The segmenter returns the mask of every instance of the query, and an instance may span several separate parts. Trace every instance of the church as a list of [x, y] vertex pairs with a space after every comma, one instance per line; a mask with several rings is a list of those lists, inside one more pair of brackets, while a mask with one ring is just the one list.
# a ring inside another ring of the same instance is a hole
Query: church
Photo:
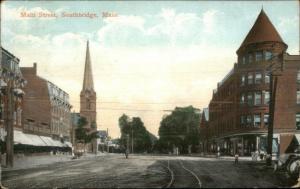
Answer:
[[[90, 131], [91, 132], [93, 132], [97, 130], [96, 111], [96, 93], [94, 89], [94, 87], [92, 69], [90, 54], [89, 47], [89, 41], [87, 41], [86, 53], [85, 64], [83, 82], [83, 86], [80, 95], [80, 116], [85, 117], [88, 123], [86, 126]], [[92, 143], [87, 145], [88, 147], [88, 152], [91, 152], [96, 153], [97, 151], [97, 147], [96, 138]]]

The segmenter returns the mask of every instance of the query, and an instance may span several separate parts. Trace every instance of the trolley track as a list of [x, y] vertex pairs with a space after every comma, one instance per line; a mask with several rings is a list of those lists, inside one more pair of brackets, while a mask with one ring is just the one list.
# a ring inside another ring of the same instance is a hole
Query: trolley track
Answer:
[[201, 188], [202, 186], [201, 180], [199, 178], [193, 171], [187, 168], [184, 164], [182, 160], [168, 160], [167, 163], [167, 165], [164, 163], [161, 164], [167, 169], [170, 176], [168, 182], [162, 187], [165, 188]]

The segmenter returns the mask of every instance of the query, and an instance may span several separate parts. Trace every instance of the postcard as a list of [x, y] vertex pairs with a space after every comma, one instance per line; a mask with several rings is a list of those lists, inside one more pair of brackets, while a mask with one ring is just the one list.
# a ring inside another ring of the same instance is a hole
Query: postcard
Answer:
[[223, 188], [244, 187], [248, 188], [283, 187], [299, 187], [300, 153], [300, 98], [299, 1], [201, 1], [100, 1], [38, 1], [1, 1], [0, 116], [0, 188]]

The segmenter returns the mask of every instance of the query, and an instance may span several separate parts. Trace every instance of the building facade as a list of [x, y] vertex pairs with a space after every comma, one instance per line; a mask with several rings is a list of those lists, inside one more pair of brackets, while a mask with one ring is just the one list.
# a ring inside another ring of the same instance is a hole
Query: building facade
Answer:
[[209, 118], [208, 122], [202, 122], [200, 128], [204, 136], [201, 141], [202, 145], [207, 145], [205, 152], [228, 154], [238, 153], [241, 155], [250, 155], [254, 151], [266, 152], [267, 132], [269, 124], [270, 82], [270, 72], [272, 71], [278, 79], [275, 96], [274, 117], [274, 129], [273, 152], [286, 153], [292, 141], [299, 139], [300, 129], [300, 55], [289, 55], [286, 51], [288, 47], [279, 34], [264, 11], [262, 9], [253, 26], [237, 51], [237, 63], [235, 63], [233, 68], [218, 85], [214, 91], [212, 98], [209, 104]]
[[[97, 130], [96, 115], [96, 93], [94, 89], [93, 77], [92, 70], [90, 54], [89, 47], [89, 42], [87, 42], [86, 54], [85, 65], [83, 81], [83, 86], [80, 95], [80, 116], [85, 117], [87, 121], [88, 122], [86, 127], [91, 131], [89, 132], [96, 132]], [[97, 141], [95, 140], [90, 144], [88, 146], [88, 151], [96, 153], [97, 151]]]
[[1, 47], [1, 51], [0, 78], [0, 90], [1, 88], [0, 95], [0, 122], [1, 128], [4, 128], [9, 115], [8, 106], [8, 97], [9, 93], [8, 89], [10, 80], [13, 84], [12, 88], [13, 94], [13, 103], [12, 107], [13, 113], [13, 122], [14, 128], [18, 130], [22, 130], [22, 106], [24, 93], [22, 89], [26, 85], [26, 81], [23, 76], [20, 70], [19, 64], [20, 60], [8, 51]]
[[49, 81], [44, 79], [37, 75], [37, 65], [38, 64], [34, 63], [33, 67], [22, 67], [21, 70], [28, 83], [24, 89], [25, 93], [24, 99], [22, 116], [23, 122], [23, 127], [24, 133], [34, 134], [42, 136], [48, 136], [55, 140], [70, 141], [70, 137], [71, 121], [70, 112], [71, 106], [69, 102], [69, 95], [64, 91], [54, 84]]

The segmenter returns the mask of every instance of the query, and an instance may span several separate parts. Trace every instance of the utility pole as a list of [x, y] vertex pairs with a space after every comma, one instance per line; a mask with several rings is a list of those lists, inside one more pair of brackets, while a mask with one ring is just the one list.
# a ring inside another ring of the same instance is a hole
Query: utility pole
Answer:
[[[13, 167], [14, 153], [14, 132], [13, 125], [14, 119], [13, 121], [14, 111], [14, 96], [13, 92], [14, 86], [14, 79], [15, 69], [12, 70], [13, 74], [13, 77], [9, 76], [9, 80], [7, 88], [8, 101], [7, 104], [7, 110], [6, 129], [7, 134], [6, 139], [6, 165], [9, 167]], [[15, 62], [11, 61], [11, 64], [15, 64]], [[13, 65], [13, 68], [15, 68], [15, 65]]]
[[133, 150], [133, 129], [131, 125], [132, 136], [131, 139], [131, 149], [132, 155], [134, 151]]
[[[271, 166], [272, 162], [272, 149], [273, 143], [274, 117], [275, 106], [276, 98], [277, 85], [278, 81], [278, 76], [280, 76], [280, 74], [275, 74], [272, 72], [277, 70], [276, 66], [274, 70], [272, 68], [278, 61], [273, 61], [275, 62], [271, 62], [270, 69], [270, 74], [269, 72], [270, 78], [270, 86], [269, 84], [270, 89], [270, 93], [269, 112], [269, 122], [267, 140], [267, 153], [266, 164], [269, 166]], [[281, 71], [283, 71], [283, 61], [282, 59], [281, 66]], [[272, 59], [275, 58], [278, 60], [278, 54], [277, 56], [273, 56]]]
[[[270, 73], [270, 97], [271, 97], [269, 105], [269, 123], [268, 130], [267, 147], [267, 155], [268, 155], [266, 159], [266, 163], [267, 165], [271, 165], [272, 159], [272, 155], [273, 137], [273, 130], [274, 118], [275, 102], [277, 83], [277, 77], [273, 78], [274, 77], [272, 71]], [[273, 82], [274, 79], [274, 84]]]
[[108, 127], [107, 129], [107, 135], [106, 139], [107, 143], [107, 153], [109, 153], [109, 138]]
[[129, 134], [127, 134], [127, 147], [126, 148], [128, 152], [129, 150]]

